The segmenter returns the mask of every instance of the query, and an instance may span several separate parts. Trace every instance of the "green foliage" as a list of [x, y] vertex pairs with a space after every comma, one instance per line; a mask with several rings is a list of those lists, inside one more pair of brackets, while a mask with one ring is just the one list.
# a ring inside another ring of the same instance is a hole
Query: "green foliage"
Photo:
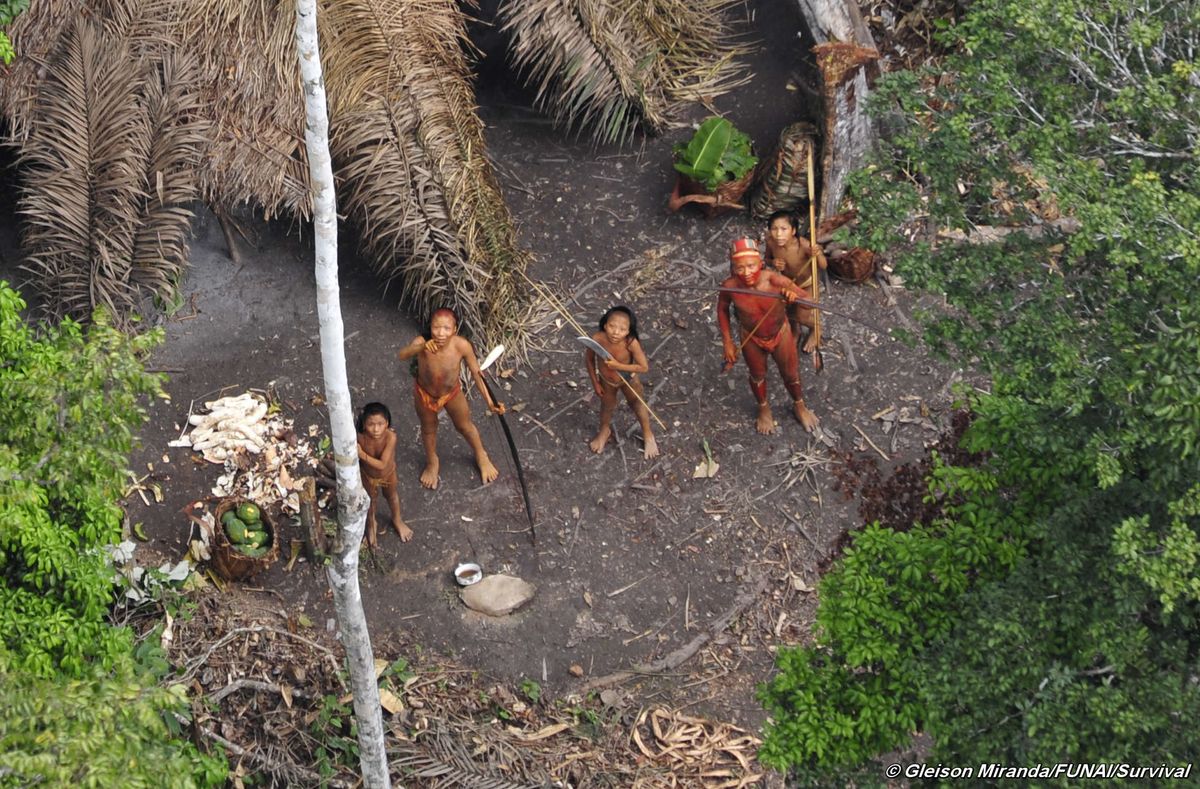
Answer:
[[0, 524], [0, 556], [4, 567], [0, 595], [0, 669], [23, 669], [47, 678], [60, 671], [78, 676], [89, 665], [109, 668], [131, 648], [127, 632], [107, 626], [106, 615], [113, 596], [112, 574], [101, 546], [119, 542], [122, 513], [118, 505], [135, 426], [144, 419], [143, 398], [161, 393], [160, 377], [145, 373], [138, 357], [160, 340], [158, 332], [130, 339], [109, 326], [101, 313], [89, 328], [69, 320], [34, 331], [19, 316], [24, 304], [17, 293], [0, 281], [0, 421]]
[[353, 722], [353, 715], [350, 707], [340, 701], [336, 695], [325, 695], [322, 700], [310, 729], [316, 742], [313, 753], [319, 774], [327, 780], [342, 770], [357, 771], [359, 764], [359, 749], [356, 726]]
[[[17, 16], [27, 10], [30, 0], [0, 0], [0, 28], [7, 28]], [[6, 32], [0, 31], [0, 59], [6, 65], [11, 63], [15, 56], [11, 40]]]
[[[771, 716], [763, 757], [808, 782], [856, 768], [921, 729], [934, 739], [930, 760], [949, 764], [1065, 762], [1189, 762], [1195, 742], [1186, 723], [1197, 713], [1200, 592], [1200, 240], [1200, 107], [1192, 33], [1200, 20], [1200, 1], [979, 0], [943, 35], [950, 54], [936, 75], [896, 74], [883, 77], [872, 100], [887, 132], [874, 165], [850, 180], [861, 223], [845, 240], [888, 253], [909, 284], [944, 296], [945, 308], [921, 315], [925, 340], [936, 352], [991, 376], [991, 390], [973, 389], [967, 401], [975, 417], [962, 445], [988, 457], [981, 469], [938, 468], [930, 495], [947, 503], [942, 518], [902, 533], [867, 527], [821, 585], [818, 648], [780, 653], [780, 674], [761, 692]], [[937, 230], [973, 232], [982, 225], [1003, 228], [992, 243], [954, 243]]]
[[742, 178], [757, 164], [757, 158], [752, 155], [749, 137], [735, 128], [729, 120], [718, 117], [710, 117], [704, 121], [686, 144], [676, 144], [673, 149], [676, 160], [674, 166], [678, 172], [702, 184], [711, 193], [724, 183]]
[[139, 678], [119, 674], [116, 678], [91, 676], [68, 680], [47, 680], [27, 673], [0, 672], [0, 771], [0, 783], [6, 786], [148, 787], [153, 789], [222, 786], [227, 774], [223, 758], [202, 755], [186, 741], [182, 745], [172, 737], [179, 730], [175, 715], [187, 719], [190, 711], [184, 686], [165, 688], [144, 685]]
[[875, 754], [901, 746], [928, 716], [917, 678], [924, 652], [950, 635], [964, 596], [985, 581], [1006, 576], [1022, 554], [1024, 514], [1011, 505], [1000, 505], [997, 482], [990, 468], [958, 468], [936, 465], [930, 483], [929, 499], [944, 501], [944, 516], [929, 525], [915, 524], [905, 532], [872, 524], [857, 533], [834, 569], [821, 580], [817, 623], [820, 647], [781, 650], [777, 658], [778, 675], [760, 691], [760, 699], [772, 717], [760, 758], [776, 767], [801, 766], [817, 784], [819, 772], [855, 767]]
[[530, 678], [523, 678], [518, 685], [521, 692], [531, 703], [535, 704], [539, 703], [541, 696], [541, 689], [540, 685], [537, 681]]
[[144, 418], [143, 399], [161, 392], [159, 377], [145, 373], [139, 359], [159, 338], [157, 333], [129, 339], [112, 328], [101, 313], [88, 328], [71, 321], [34, 328], [22, 321], [23, 300], [0, 281], [0, 496], [0, 754], [0, 777], [5, 785], [48, 785], [180, 787], [221, 785], [226, 777], [223, 759], [203, 756], [180, 734], [189, 709], [183, 687], [164, 689], [153, 684], [171, 670], [154, 630], [136, 646], [130, 631], [108, 624], [117, 578], [104, 547], [120, 542], [122, 514], [119, 505], [134, 429]]

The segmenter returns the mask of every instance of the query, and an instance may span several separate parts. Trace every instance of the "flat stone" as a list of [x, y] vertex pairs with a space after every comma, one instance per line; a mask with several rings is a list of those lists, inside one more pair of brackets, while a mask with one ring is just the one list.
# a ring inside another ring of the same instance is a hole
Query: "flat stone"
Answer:
[[506, 615], [519, 608], [531, 599], [536, 591], [535, 586], [519, 578], [502, 574], [485, 576], [479, 583], [461, 589], [459, 593], [464, 604], [473, 610], [492, 616], [498, 617]]

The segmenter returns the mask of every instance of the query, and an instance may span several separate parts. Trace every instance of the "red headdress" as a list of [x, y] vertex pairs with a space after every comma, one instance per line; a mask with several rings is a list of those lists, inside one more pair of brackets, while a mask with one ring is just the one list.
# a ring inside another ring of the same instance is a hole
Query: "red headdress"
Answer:
[[731, 262], [743, 257], [755, 257], [761, 259], [761, 255], [757, 241], [751, 238], [744, 237], [735, 240], [732, 245], [730, 253]]

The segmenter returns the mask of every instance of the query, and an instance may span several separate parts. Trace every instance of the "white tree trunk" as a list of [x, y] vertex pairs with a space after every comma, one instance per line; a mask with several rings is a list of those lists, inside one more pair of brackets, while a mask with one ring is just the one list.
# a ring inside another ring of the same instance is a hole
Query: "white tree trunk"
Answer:
[[356, 436], [346, 369], [337, 265], [337, 224], [335, 192], [328, 136], [328, 118], [316, 23], [316, 0], [296, 0], [296, 40], [306, 103], [306, 143], [312, 193], [315, 236], [315, 271], [325, 396], [329, 411], [338, 486], [338, 534], [327, 570], [344, 647], [348, 658], [364, 785], [371, 789], [391, 787], [384, 745], [382, 716], [372, 650], [358, 580], [359, 555], [369, 501], [360, 478]]
[[[847, 175], [865, 164], [867, 154], [875, 138], [874, 128], [865, 111], [871, 69], [878, 70], [872, 62], [853, 69], [850, 73], [830, 84], [827, 70], [822, 68], [826, 81], [823, 92], [825, 99], [825, 113], [820, 212], [823, 218], [832, 217], [837, 212], [845, 191]], [[799, 7], [818, 45], [833, 42], [852, 44], [864, 50], [874, 49], [874, 43], [855, 0], [798, 0]]]

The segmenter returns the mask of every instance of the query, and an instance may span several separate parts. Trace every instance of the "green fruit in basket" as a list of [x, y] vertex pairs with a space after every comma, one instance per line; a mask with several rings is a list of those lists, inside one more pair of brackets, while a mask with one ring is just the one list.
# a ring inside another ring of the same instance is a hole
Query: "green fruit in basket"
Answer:
[[261, 521], [261, 512], [258, 506], [249, 502], [242, 502], [237, 509], [237, 516], [244, 522], [248, 524], [257, 523]]
[[221, 517], [221, 524], [228, 526], [231, 520], [237, 519], [237, 515], [234, 509], [230, 509], [225, 512]]
[[255, 548], [269, 544], [268, 536], [265, 531], [260, 530], [248, 529], [246, 535], [244, 544], [251, 548]]
[[245, 524], [235, 516], [227, 521], [222, 520], [225, 524], [226, 532], [231, 542], [235, 544], [241, 544], [247, 541], [248, 532]]
[[239, 546], [238, 550], [244, 555], [251, 558], [258, 558], [266, 554], [268, 548], [265, 546], [255, 547], [243, 546]]

